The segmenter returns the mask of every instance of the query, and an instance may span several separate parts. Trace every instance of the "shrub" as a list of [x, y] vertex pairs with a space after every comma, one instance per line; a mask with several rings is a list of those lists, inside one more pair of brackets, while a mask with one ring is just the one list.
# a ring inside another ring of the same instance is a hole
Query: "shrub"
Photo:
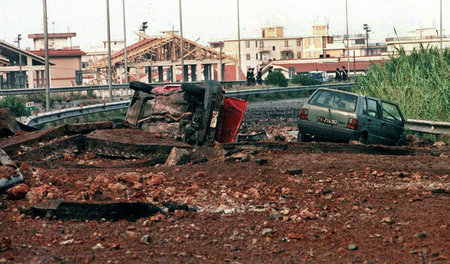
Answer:
[[355, 91], [359, 93], [379, 98], [383, 98], [398, 103], [406, 118], [417, 119], [440, 121], [450, 121], [450, 50], [446, 48], [443, 52], [443, 56], [442, 61], [438, 49], [421, 47], [419, 50], [414, 51], [410, 54], [406, 54], [404, 50], [400, 49], [398, 56], [392, 56], [389, 61], [385, 61], [382, 65], [373, 64], [367, 72], [366, 76], [358, 78], [356, 81]]
[[284, 75], [280, 72], [276, 71], [268, 74], [268, 75], [264, 81], [265, 84], [278, 86], [281, 87], [286, 87], [288, 86], [288, 82]]
[[22, 98], [21, 98], [14, 96], [8, 96], [0, 101], [0, 108], [7, 108], [13, 115], [17, 117], [29, 115], [27, 114], [25, 103]]
[[322, 83], [318, 81], [309, 76], [305, 75], [297, 74], [295, 74], [291, 80], [291, 82], [295, 84], [306, 85], [316, 85]]

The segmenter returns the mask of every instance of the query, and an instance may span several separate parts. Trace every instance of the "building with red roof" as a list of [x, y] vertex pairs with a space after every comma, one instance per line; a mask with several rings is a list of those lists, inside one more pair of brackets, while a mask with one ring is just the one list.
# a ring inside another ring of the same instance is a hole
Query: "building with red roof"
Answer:
[[[82, 65], [81, 58], [87, 54], [76, 46], [72, 46], [72, 38], [76, 36], [76, 33], [53, 33], [49, 35], [49, 59], [56, 65], [50, 66], [50, 87], [57, 87], [81, 85], [83, 77], [82, 74]], [[45, 54], [43, 38], [43, 34], [30, 34], [27, 36], [33, 40], [35, 50], [30, 50], [30, 52], [38, 56], [45, 57]]]

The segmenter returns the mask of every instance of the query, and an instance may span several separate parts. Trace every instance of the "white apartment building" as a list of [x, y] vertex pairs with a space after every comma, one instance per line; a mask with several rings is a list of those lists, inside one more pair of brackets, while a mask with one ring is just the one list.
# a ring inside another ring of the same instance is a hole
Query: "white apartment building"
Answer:
[[[397, 53], [397, 49], [401, 47], [407, 52], [420, 49], [420, 45], [423, 45], [425, 47], [431, 47], [440, 48], [440, 33], [438, 29], [432, 28], [421, 28], [415, 30], [408, 33], [406, 37], [394, 37], [386, 38], [387, 50], [389, 54]], [[450, 47], [450, 36], [443, 34], [443, 42], [442, 44], [443, 48]]]

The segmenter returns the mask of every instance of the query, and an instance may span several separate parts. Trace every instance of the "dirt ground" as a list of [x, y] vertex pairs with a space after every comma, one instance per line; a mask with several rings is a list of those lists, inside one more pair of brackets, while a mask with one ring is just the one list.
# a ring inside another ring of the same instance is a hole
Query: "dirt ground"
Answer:
[[[0, 194], [0, 263], [357, 263], [450, 263], [450, 235], [449, 231], [450, 209], [450, 146], [427, 146], [391, 147], [328, 143], [324, 142], [296, 143], [286, 132], [295, 128], [295, 114], [290, 114], [279, 122], [247, 116], [243, 130], [248, 133], [264, 126], [269, 135], [282, 134], [285, 138], [272, 136], [267, 142], [218, 145], [210, 147], [192, 148], [158, 135], [124, 129], [96, 130], [85, 136], [62, 136], [68, 129], [56, 128], [50, 132], [20, 135], [0, 141], [24, 173], [24, 183], [30, 188], [23, 199], [13, 199], [5, 193]], [[54, 199], [100, 205], [122, 202], [143, 202], [160, 207], [161, 212], [130, 221], [123, 219], [114, 222], [106, 217], [95, 220], [77, 219], [68, 220], [46, 215], [31, 215], [29, 208]], [[182, 148], [192, 154], [190, 162], [184, 165], [167, 166], [158, 159], [167, 156], [172, 146]], [[49, 141], [40, 141], [35, 138], [45, 134]], [[282, 109], [272, 113], [275, 121], [278, 113], [288, 113]], [[173, 212], [167, 203], [180, 205]], [[78, 147], [66, 147], [75, 142]], [[262, 120], [261, 124], [255, 124], [255, 120]]]
[[[450, 253], [449, 220], [449, 166], [448, 149], [428, 148], [411, 155], [382, 155], [353, 153], [352, 145], [327, 143], [329, 151], [321, 151], [320, 143], [284, 143], [289, 147], [278, 149], [262, 144], [255, 146], [247, 144], [233, 146], [234, 152], [250, 156], [250, 160], [246, 162], [230, 159], [211, 160], [205, 163], [167, 167], [163, 165], [142, 166], [134, 159], [109, 159], [89, 153], [66, 155], [61, 159], [53, 161], [57, 166], [53, 169], [22, 164], [25, 180], [30, 189], [25, 199], [11, 200], [2, 194], [0, 217], [0, 261], [10, 263], [169, 263], [296, 263], [301, 262], [414, 263], [420, 262], [447, 263]], [[196, 208], [197, 212], [178, 210], [143, 218], [136, 221], [54, 220], [26, 215], [18, 208], [28, 208], [37, 203], [56, 198], [78, 201], [93, 201], [103, 203], [122, 201], [143, 201], [158, 204], [170, 201]], [[302, 173], [291, 171], [292, 175], [286, 170], [302, 168]], [[429, 155], [438, 151], [440, 155]]]

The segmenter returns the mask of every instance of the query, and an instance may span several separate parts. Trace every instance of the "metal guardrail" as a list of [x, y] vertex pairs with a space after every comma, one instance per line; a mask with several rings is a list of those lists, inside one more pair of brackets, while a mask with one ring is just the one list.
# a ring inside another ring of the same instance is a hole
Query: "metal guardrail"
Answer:
[[117, 110], [121, 109], [128, 108], [130, 101], [122, 101], [120, 102], [116, 102], [104, 104], [91, 105], [87, 106], [68, 108], [60, 110], [52, 111], [43, 113], [33, 116], [28, 117], [25, 124], [29, 126], [36, 126], [60, 120], [62, 119], [75, 117], [90, 114], [109, 111]]
[[308, 91], [315, 90], [321, 88], [339, 89], [350, 88], [354, 86], [353, 82], [349, 83], [329, 84], [312, 85], [306, 86], [284, 87], [271, 88], [255, 89], [250, 89], [230, 91], [226, 92], [226, 95], [239, 96], [243, 96], [263, 94], [273, 93], [288, 92], [293, 92]]
[[[62, 87], [58, 87], [50, 88], [50, 93], [73, 92], [87, 91], [104, 90], [108, 90], [110, 86], [106, 85], [97, 85], [93, 86], [84, 86]], [[45, 93], [45, 88], [29, 88], [23, 89], [0, 89], [0, 96], [15, 95], [21, 95], [34, 94]], [[246, 85], [248, 81], [222, 81], [221, 84], [226, 87], [234, 85]], [[115, 84], [111, 86], [113, 90], [119, 89], [123, 89], [128, 88], [128, 84]], [[162, 85], [181, 84], [178, 82], [173, 82], [169, 83], [151, 83], [154, 85]], [[191, 82], [194, 84], [202, 84], [205, 82], [201, 81], [202, 82]]]
[[415, 132], [428, 134], [441, 135], [450, 135], [450, 122], [441, 122], [431, 121], [421, 120], [409, 119], [406, 121], [405, 128], [408, 130]]

